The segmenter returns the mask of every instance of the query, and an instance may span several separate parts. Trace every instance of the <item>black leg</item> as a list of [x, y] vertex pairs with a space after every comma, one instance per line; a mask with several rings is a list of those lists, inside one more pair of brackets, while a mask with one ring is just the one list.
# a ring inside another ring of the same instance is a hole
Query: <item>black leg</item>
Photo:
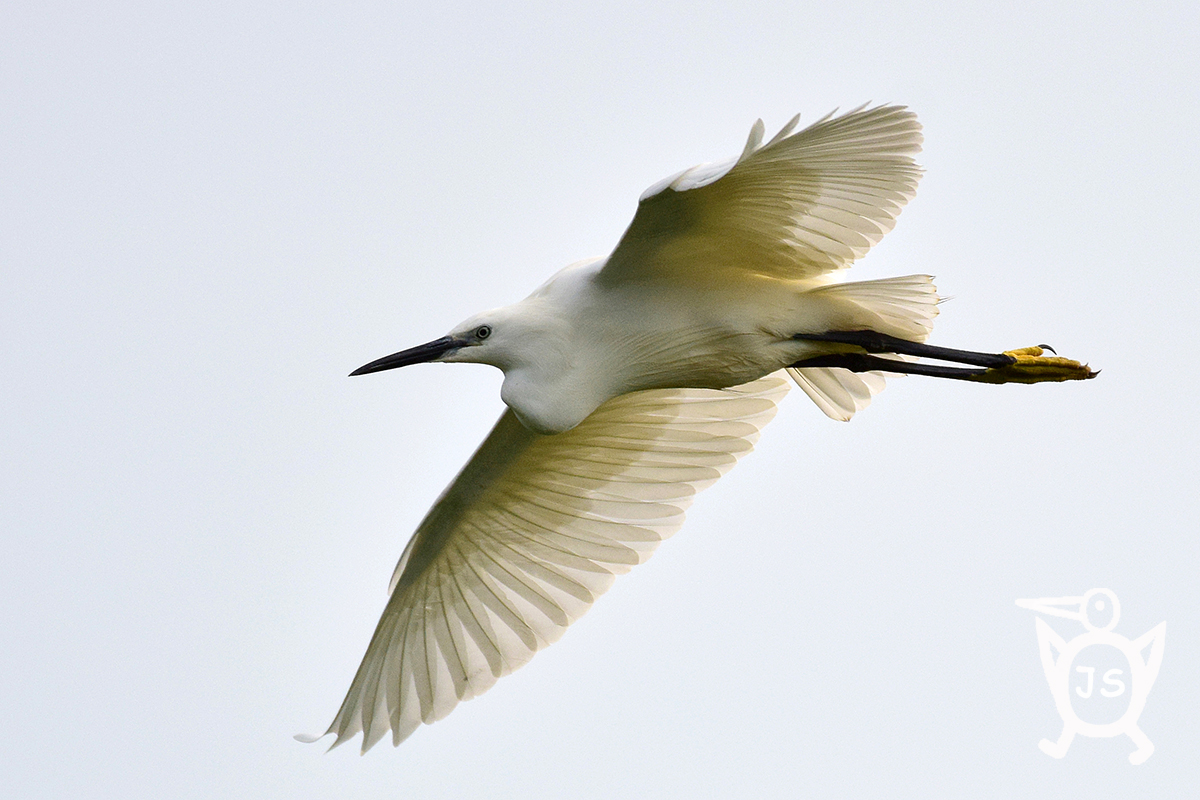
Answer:
[[[1007, 354], [993, 354], [939, 347], [910, 341], [869, 330], [852, 331], [833, 331], [816, 334], [796, 334], [791, 338], [798, 340], [829, 342], [857, 346], [870, 353], [893, 353], [989, 367], [1004, 367], [1016, 363], [1017, 359]], [[930, 375], [935, 373], [893, 369], [889, 371]], [[954, 375], [938, 375], [944, 377], [955, 377]], [[810, 366], [825, 366], [818, 363]], [[832, 364], [828, 366], [842, 366]]]
[[[972, 381], [989, 372], [988, 368], [953, 367], [910, 362], [859, 353], [844, 353], [819, 356], [790, 364], [791, 368], [826, 367], [839, 367], [855, 372], [879, 371]], [[1005, 361], [1005, 365], [1012, 362]]]

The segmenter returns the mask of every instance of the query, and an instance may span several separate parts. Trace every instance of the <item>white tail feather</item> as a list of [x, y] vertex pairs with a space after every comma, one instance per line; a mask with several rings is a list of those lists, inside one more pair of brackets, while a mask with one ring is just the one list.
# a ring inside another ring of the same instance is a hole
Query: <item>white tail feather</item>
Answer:
[[871, 327], [879, 332], [919, 342], [925, 341], [932, 330], [941, 300], [930, 275], [910, 275], [877, 280], [829, 284], [813, 291], [812, 295], [834, 295], [840, 300], [849, 301], [879, 318], [877, 324]]
[[[879, 332], [922, 343], [931, 332], [941, 299], [929, 275], [910, 275], [878, 280], [830, 284], [815, 290], [811, 294], [835, 295], [839, 300], [851, 302], [876, 318], [869, 327]], [[841, 367], [787, 369], [794, 381], [828, 417], [840, 421], [848, 421], [885, 387], [884, 372], [855, 373]]]
[[885, 387], [884, 374], [877, 372], [855, 373], [842, 368], [819, 368], [791, 369], [786, 370], [795, 382], [828, 417], [840, 421], [849, 421], [857, 411], [861, 410], [869, 404], [873, 396]]

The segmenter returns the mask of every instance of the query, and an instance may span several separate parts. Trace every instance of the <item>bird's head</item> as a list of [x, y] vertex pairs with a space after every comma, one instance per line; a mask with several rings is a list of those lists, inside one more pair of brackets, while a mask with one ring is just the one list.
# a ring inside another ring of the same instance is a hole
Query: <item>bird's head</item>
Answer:
[[557, 321], [554, 315], [545, 313], [533, 298], [521, 303], [476, 314], [453, 328], [448, 334], [432, 341], [380, 358], [357, 369], [350, 375], [361, 375], [427, 362], [457, 362], [489, 364], [505, 371], [530, 367], [554, 357]]
[[544, 434], [572, 428], [608, 396], [605, 384], [591, 380], [579, 381], [588, 371], [579, 367], [588, 348], [579, 346], [580, 336], [542, 295], [536, 294], [519, 303], [474, 315], [438, 339], [380, 358], [357, 369], [350, 375], [362, 375], [426, 362], [451, 362], [482, 363], [497, 367], [506, 373], [500, 396], [528, 427]]
[[499, 366], [505, 350], [504, 341], [510, 337], [496, 312], [485, 312], [471, 317], [440, 338], [392, 354], [371, 362], [349, 373], [353, 376], [373, 373], [421, 363], [438, 362], [460, 362], [487, 363]]

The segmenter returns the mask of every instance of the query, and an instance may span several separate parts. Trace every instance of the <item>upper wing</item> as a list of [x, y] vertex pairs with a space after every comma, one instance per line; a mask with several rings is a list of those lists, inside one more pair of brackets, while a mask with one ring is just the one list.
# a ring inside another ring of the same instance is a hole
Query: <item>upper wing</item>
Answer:
[[443, 718], [457, 703], [488, 690], [498, 678], [525, 664], [537, 650], [552, 642], [610, 586], [615, 576], [646, 559], [661, 539], [676, 532], [695, 493], [716, 480], [750, 449], [788, 387], [780, 373], [727, 390], [654, 390], [628, 394], [606, 402], [572, 431], [549, 436], [532, 433], [507, 410], [477, 452], [423, 520], [400, 560], [386, 608], [342, 706], [327, 732], [338, 734], [334, 746], [364, 731], [364, 752], [390, 729], [396, 745], [423, 723]]
[[766, 145], [762, 145], [763, 122], [755, 122], [743, 153], [736, 159], [693, 167], [650, 187], [642, 196], [635, 217], [603, 269], [600, 279], [613, 282], [658, 280], [713, 280], [717, 271], [763, 274], [784, 279], [806, 278], [851, 265], [892, 228], [902, 207], [914, 194], [921, 171], [912, 159], [923, 139], [915, 114], [900, 106], [883, 106], [827, 117], [792, 135], [798, 115]]

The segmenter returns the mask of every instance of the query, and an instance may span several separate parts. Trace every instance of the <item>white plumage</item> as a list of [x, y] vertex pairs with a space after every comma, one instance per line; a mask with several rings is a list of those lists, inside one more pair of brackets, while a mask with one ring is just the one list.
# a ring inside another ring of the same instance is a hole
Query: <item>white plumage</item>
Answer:
[[[895, 352], [913, 354], [930, 332], [939, 301], [928, 275], [841, 284], [834, 277], [884, 236], [916, 189], [921, 132], [915, 116], [903, 107], [884, 106], [826, 118], [795, 134], [793, 120], [765, 145], [759, 120], [739, 158], [686, 170], [647, 189], [629, 228], [611, 256], [566, 267], [524, 301], [474, 316], [440, 339], [367, 364], [354, 375], [427, 361], [488, 363], [503, 370], [506, 411], [487, 439], [422, 521], [397, 565], [386, 608], [348, 693], [327, 733], [336, 734], [336, 746], [362, 731], [364, 751], [390, 730], [395, 743], [487, 689], [561, 635], [619, 575], [647, 558], [661, 540], [678, 530], [694, 494], [717, 479], [751, 448], [787, 389], [785, 369], [828, 416], [846, 421], [883, 387], [882, 367], [910, 372], [904, 356], [847, 369], [835, 364], [847, 353], [894, 352], [824, 339], [831, 332], [868, 332], [894, 338]], [[796, 367], [816, 357], [821, 366]]]

